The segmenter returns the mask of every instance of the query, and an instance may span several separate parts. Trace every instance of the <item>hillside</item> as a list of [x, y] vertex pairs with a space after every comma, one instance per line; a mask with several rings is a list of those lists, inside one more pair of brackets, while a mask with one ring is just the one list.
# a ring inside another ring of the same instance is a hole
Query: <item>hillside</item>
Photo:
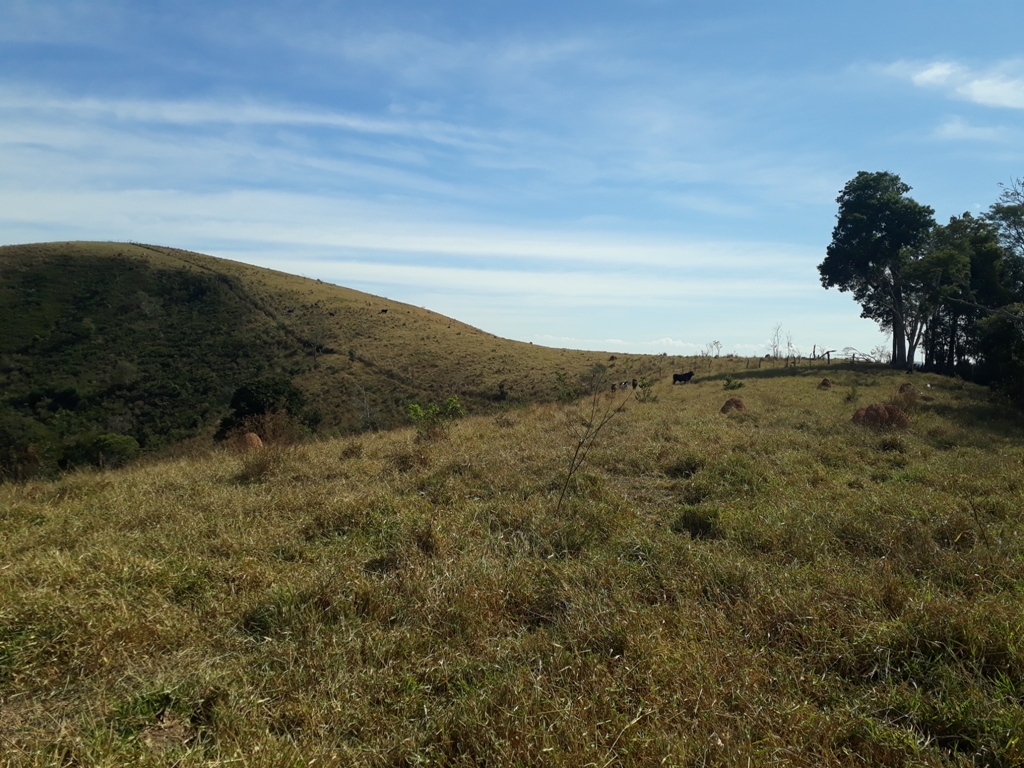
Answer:
[[[51, 243], [0, 248], [0, 458], [10, 469], [89, 460], [90, 441], [102, 435], [127, 436], [150, 452], [191, 438], [210, 438], [231, 412], [232, 399], [239, 388], [256, 383], [279, 393], [292, 386], [300, 393], [292, 401], [295, 427], [327, 434], [347, 434], [404, 423], [407, 404], [438, 402], [456, 394], [471, 413], [512, 403], [552, 401], [595, 364], [617, 365], [604, 354], [553, 349], [502, 339], [434, 312], [322, 282], [175, 249], [122, 243]], [[664, 359], [621, 356], [617, 364], [626, 378], [667, 363]]]
[[[72, 473], [56, 481], [0, 485], [0, 765], [642, 766], [1016, 766], [1024, 763], [1024, 552], [1020, 511], [1024, 503], [1024, 427], [1018, 414], [969, 384], [918, 373], [912, 392], [898, 392], [908, 376], [870, 367], [747, 369], [723, 361], [684, 387], [659, 379], [641, 403], [630, 394], [465, 418], [422, 438], [411, 427], [236, 455], [223, 449], [115, 470]], [[850, 423], [854, 408], [891, 399], [909, 409], [909, 427], [879, 432]], [[565, 485], [570, 458], [596, 408], [606, 423], [582, 466]], [[722, 415], [724, 399], [739, 394], [748, 411]]]

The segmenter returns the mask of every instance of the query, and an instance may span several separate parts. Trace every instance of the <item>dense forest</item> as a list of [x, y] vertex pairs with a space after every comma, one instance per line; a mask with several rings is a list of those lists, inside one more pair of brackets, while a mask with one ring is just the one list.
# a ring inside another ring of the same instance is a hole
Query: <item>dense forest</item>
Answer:
[[1024, 397], [1024, 178], [1004, 185], [997, 201], [981, 216], [966, 212], [941, 225], [934, 220], [934, 210], [907, 195], [912, 188], [891, 172], [861, 172], [839, 193], [837, 221], [826, 257], [818, 267], [823, 286], [850, 292], [862, 307], [862, 317], [873, 319], [892, 334], [892, 364], [897, 367], [916, 368], [970, 379], [1005, 390], [1016, 398]]

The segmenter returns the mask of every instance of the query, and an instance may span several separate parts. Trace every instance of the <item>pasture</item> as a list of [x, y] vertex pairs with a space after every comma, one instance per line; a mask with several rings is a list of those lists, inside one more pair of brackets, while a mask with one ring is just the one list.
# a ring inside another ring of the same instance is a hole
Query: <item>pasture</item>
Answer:
[[[242, 452], [220, 449], [40, 482], [0, 485], [0, 762], [7, 765], [690, 766], [1007, 766], [1024, 764], [1024, 552], [1020, 514], [1024, 497], [1024, 428], [1019, 413], [984, 390], [955, 380], [866, 366], [756, 367], [743, 360], [696, 360], [693, 382], [675, 387], [667, 369], [650, 388], [560, 404], [527, 405], [461, 419], [429, 437], [411, 428]], [[851, 423], [856, 408], [892, 400], [908, 410], [908, 428], [878, 431]], [[592, 427], [595, 415], [609, 417], [582, 465], [565, 481], [579, 436]], [[719, 413], [731, 396], [742, 396], [746, 411]], [[633, 377], [621, 362], [613, 380]]]

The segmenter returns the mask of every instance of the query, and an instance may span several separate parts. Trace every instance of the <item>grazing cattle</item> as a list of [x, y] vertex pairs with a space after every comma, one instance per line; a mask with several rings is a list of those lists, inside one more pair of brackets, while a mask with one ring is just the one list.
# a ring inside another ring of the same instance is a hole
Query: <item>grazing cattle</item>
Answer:
[[384, 308], [386, 309], [381, 309], [379, 310], [379, 314], [384, 314], [388, 313], [388, 309]]
[[673, 385], [680, 383], [686, 384], [690, 382], [694, 375], [694, 371], [689, 371], [691, 372], [673, 374]]
[[631, 383], [633, 389], [636, 390], [639, 384], [638, 380], [634, 378]]

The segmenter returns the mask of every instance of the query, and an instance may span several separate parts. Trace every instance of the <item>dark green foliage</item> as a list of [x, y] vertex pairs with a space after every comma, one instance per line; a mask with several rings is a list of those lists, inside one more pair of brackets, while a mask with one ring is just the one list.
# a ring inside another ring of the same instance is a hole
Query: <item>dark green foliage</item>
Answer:
[[1013, 179], [1009, 184], [1001, 184], [1002, 192], [997, 202], [990, 207], [988, 217], [998, 228], [1002, 244], [1014, 257], [1018, 272], [1022, 267], [1020, 262], [1024, 260], [1024, 178]]
[[[115, 254], [94, 256], [86, 248], [70, 249], [59, 243], [6, 251], [0, 289], [0, 476], [17, 477], [47, 472], [57, 465], [118, 464], [135, 454], [132, 443], [150, 451], [209, 431], [227, 412], [230, 400], [240, 385], [288, 363], [279, 348], [289, 339], [254, 308], [238, 282], [229, 276], [187, 268], [159, 268], [144, 258]], [[94, 442], [101, 435], [121, 435], [121, 442], [101, 445]]]
[[132, 436], [107, 433], [79, 436], [70, 441], [63, 453], [61, 463], [62, 467], [84, 466], [88, 465], [111, 468], [118, 467], [138, 457], [140, 450], [139, 443]]
[[43, 426], [56, 437], [76, 443], [83, 434], [120, 433], [129, 436], [150, 450], [197, 434], [222, 415], [238, 381], [253, 378], [273, 356], [267, 347], [277, 342], [270, 328], [261, 328], [233, 279], [188, 269], [157, 269], [143, 259], [115, 256], [67, 255], [57, 245], [33, 247], [12, 263], [6, 263], [0, 290], [0, 385], [6, 404], [23, 417]]
[[882, 327], [892, 330], [894, 347], [893, 365], [901, 367], [908, 365], [907, 347], [908, 311], [904, 272], [912, 250], [920, 244], [934, 225], [932, 208], [919, 204], [907, 195], [911, 188], [895, 174], [887, 172], [868, 173], [862, 171], [844, 187], [838, 198], [839, 212], [826, 257], [818, 267], [823, 286], [851, 292], [862, 308], [862, 317], [878, 321]]
[[23, 479], [30, 476], [49, 473], [55, 469], [62, 453], [59, 439], [53, 430], [47, 428], [44, 424], [0, 403], [0, 478]]
[[981, 354], [976, 377], [983, 383], [997, 384], [1002, 387], [1017, 399], [1024, 398], [1024, 304], [1015, 304], [1005, 308], [1005, 313], [991, 314], [978, 322], [979, 336], [976, 347]]
[[230, 403], [231, 413], [223, 419], [216, 434], [216, 439], [223, 439], [233, 432], [243, 429], [248, 429], [254, 418], [277, 413], [283, 413], [297, 419], [301, 416], [305, 401], [305, 395], [286, 378], [279, 376], [270, 376], [252, 381], [240, 387], [234, 392]]
[[837, 200], [840, 209], [825, 260], [818, 267], [823, 286], [851, 292], [862, 307], [862, 316], [874, 319], [893, 334], [893, 366], [914, 366], [917, 347], [923, 348], [925, 370], [961, 376], [1003, 388], [1017, 398], [1024, 397], [1024, 315], [1020, 309], [1024, 304], [1024, 182], [1020, 178], [1005, 186], [999, 199], [982, 218], [967, 213], [951, 217], [947, 225], [935, 225], [931, 209], [906, 196], [910, 189], [896, 174], [861, 172], [845, 186]]
[[291, 382], [282, 377], [266, 377], [241, 387], [232, 395], [231, 406], [233, 415], [240, 417], [263, 414], [282, 410], [289, 413], [297, 413], [305, 403], [305, 397]]

